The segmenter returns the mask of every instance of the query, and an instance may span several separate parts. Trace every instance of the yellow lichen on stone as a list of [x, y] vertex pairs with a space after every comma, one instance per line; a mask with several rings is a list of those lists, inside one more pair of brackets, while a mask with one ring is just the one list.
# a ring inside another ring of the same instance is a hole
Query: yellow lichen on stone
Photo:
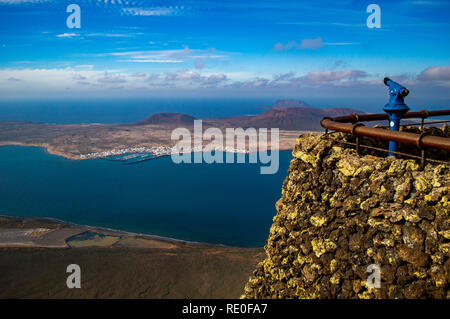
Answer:
[[450, 256], [450, 243], [444, 243], [439, 246], [439, 249], [444, 255], [449, 256]]
[[378, 220], [380, 219], [369, 217], [371, 218], [368, 218], [367, 224], [372, 227], [380, 230], [387, 231], [391, 230], [392, 226], [392, 224], [388, 221], [384, 219], [382, 220]]
[[421, 218], [416, 210], [415, 210], [406, 209], [402, 210], [402, 215], [404, 218], [406, 220], [413, 223], [418, 223], [421, 219]]
[[407, 164], [406, 165], [406, 170], [411, 171], [417, 171], [421, 168], [420, 167], [415, 161], [408, 160]]
[[402, 171], [404, 167], [405, 163], [403, 161], [395, 160], [391, 163], [391, 164], [388, 170], [387, 171], [388, 174], [395, 175]]
[[445, 231], [440, 231], [439, 234], [440, 235], [445, 238], [448, 239], [450, 239], [450, 230], [443, 230]]
[[333, 274], [330, 278], [330, 283], [335, 285], [339, 284], [341, 278], [339, 274], [337, 273]]
[[371, 295], [369, 291], [365, 291], [363, 292], [358, 294], [358, 297], [361, 299], [371, 299], [372, 296]]
[[332, 250], [336, 249], [337, 245], [329, 239], [324, 239], [326, 240], [320, 239], [313, 239], [311, 242], [312, 247], [314, 252], [317, 257], [319, 257], [324, 254], [328, 251], [332, 251]]
[[424, 270], [422, 269], [414, 272], [414, 276], [416, 276], [418, 278], [423, 279], [427, 277], [427, 272]]
[[299, 265], [303, 265], [306, 261], [306, 259], [300, 254], [298, 255], [296, 260]]
[[317, 161], [315, 157], [307, 153], [300, 151], [298, 151], [293, 154], [294, 158], [295, 157], [302, 160], [302, 161], [311, 165], [314, 167], [317, 167]]
[[374, 169], [373, 167], [368, 165], [364, 165], [364, 166], [359, 167], [356, 171], [354, 175], [357, 176], [362, 175], [360, 174], [365, 174], [366, 176], [371, 173], [372, 173]]
[[325, 253], [326, 253], [326, 249], [324, 243], [325, 242], [321, 239], [313, 239], [311, 242], [312, 247], [314, 252], [317, 257], [319, 257]]
[[336, 271], [337, 265], [337, 261], [338, 260], [334, 259], [332, 261], [331, 259], [330, 266], [330, 272], [334, 273]]
[[310, 219], [311, 224], [316, 227], [320, 227], [325, 224], [327, 220], [326, 217], [316, 215], [318, 216], [311, 216]]
[[342, 159], [338, 161], [336, 165], [340, 172], [346, 176], [354, 176], [356, 173], [359, 167], [353, 164], [355, 163], [351, 162], [349, 158], [342, 158]]
[[306, 194], [309, 200], [314, 201], [316, 200], [316, 197], [312, 191], [308, 191]]
[[417, 177], [414, 182], [414, 185], [417, 191], [425, 192], [429, 192], [432, 188], [432, 184], [426, 179], [424, 175], [421, 175]]
[[387, 247], [393, 247], [394, 245], [394, 240], [389, 238], [386, 238], [382, 240], [381, 243], [383, 245]]

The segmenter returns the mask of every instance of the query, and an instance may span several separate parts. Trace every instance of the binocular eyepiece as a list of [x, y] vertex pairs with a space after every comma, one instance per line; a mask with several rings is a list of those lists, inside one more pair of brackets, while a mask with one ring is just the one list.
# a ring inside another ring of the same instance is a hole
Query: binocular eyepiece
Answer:
[[401, 96], [405, 97], [409, 94], [409, 90], [398, 83], [392, 80], [387, 77], [385, 77], [384, 80], [384, 84], [387, 86], [389, 86], [390, 90], [394, 92], [391, 93], [396, 93], [401, 95]]

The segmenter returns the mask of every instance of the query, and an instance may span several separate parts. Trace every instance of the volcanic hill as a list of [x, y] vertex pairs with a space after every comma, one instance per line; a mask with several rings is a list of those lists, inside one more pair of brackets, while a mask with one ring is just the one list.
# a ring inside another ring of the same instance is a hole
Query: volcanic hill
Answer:
[[181, 124], [192, 125], [194, 121], [196, 118], [192, 116], [184, 114], [178, 113], [156, 113], [143, 120], [134, 124], [139, 125], [162, 124]]

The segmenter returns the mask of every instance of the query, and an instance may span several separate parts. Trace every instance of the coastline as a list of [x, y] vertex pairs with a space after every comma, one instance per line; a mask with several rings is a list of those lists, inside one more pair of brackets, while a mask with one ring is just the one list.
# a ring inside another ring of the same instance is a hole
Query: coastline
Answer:
[[[98, 228], [81, 228], [65, 222], [64, 226], [56, 219], [33, 218], [16, 219], [3, 214], [0, 218], [0, 267], [2, 271], [0, 278], [0, 298], [147, 298], [195, 298], [238, 298], [249, 275], [264, 256], [263, 248], [244, 248], [195, 243], [148, 235], [130, 235], [125, 232], [102, 231]], [[74, 263], [81, 266], [83, 277], [82, 289], [53, 289], [65, 286], [67, 275], [67, 266]], [[204, 288], [198, 290], [199, 284]]]
[[[4, 213], [0, 213], [0, 218], [5, 218], [14, 220], [20, 219], [24, 219], [36, 221], [50, 221], [63, 226], [84, 228], [88, 231], [106, 232], [110, 233], [115, 233], [119, 235], [125, 235], [136, 236], [151, 240], [161, 241], [168, 243], [184, 245], [201, 246], [234, 248], [243, 249], [250, 248], [248, 249], [262, 248], [260, 247], [244, 247], [230, 246], [223, 244], [219, 244], [186, 240], [162, 236], [149, 234], [132, 232], [124, 230], [117, 229], [99, 226], [96, 226], [81, 224], [74, 223], [51, 217], [26, 217], [14, 215], [5, 215]], [[66, 241], [70, 239], [69, 236]]]
[[[79, 161], [83, 160], [96, 159], [104, 159], [116, 155], [120, 155], [137, 154], [146, 153], [153, 148], [140, 147], [125, 149], [114, 149], [110, 151], [100, 152], [92, 154], [83, 154], [75, 155], [68, 153], [61, 152], [56, 150], [51, 146], [47, 144], [33, 143], [11, 142], [0, 142], [0, 147], [16, 146], [31, 147], [41, 148], [45, 150], [48, 154], [59, 156], [69, 160]], [[220, 149], [216, 151], [227, 153], [233, 153], [237, 154], [242, 153], [247, 154], [256, 153], [245, 150], [235, 149]], [[288, 146], [280, 146], [276, 151], [292, 151], [292, 147]], [[155, 158], [166, 156], [170, 156], [170, 152], [166, 153], [157, 154]], [[131, 149], [145, 149], [141, 151], [125, 151]], [[194, 150], [188, 153], [191, 154], [204, 151]], [[102, 155], [105, 153], [110, 153], [106, 155]], [[269, 146], [268, 150], [272, 150]]]
[[44, 149], [46, 152], [52, 155], [56, 155], [70, 160], [81, 160], [83, 159], [78, 156], [77, 156], [62, 152], [56, 150], [51, 146], [47, 144], [37, 143], [26, 143], [20, 142], [0, 141], [0, 147], [15, 146], [33, 147], [40, 148]]

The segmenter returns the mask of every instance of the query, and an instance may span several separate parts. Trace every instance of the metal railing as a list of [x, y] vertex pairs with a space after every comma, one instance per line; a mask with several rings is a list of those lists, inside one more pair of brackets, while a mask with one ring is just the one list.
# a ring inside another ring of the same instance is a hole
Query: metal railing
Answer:
[[[450, 164], [447, 157], [444, 161], [425, 157], [425, 150], [432, 148], [450, 152], [450, 138], [446, 137], [434, 136], [425, 131], [424, 126], [428, 124], [445, 123], [450, 121], [446, 120], [426, 123], [425, 118], [450, 115], [450, 109], [445, 110], [433, 111], [424, 110], [417, 112], [409, 112], [403, 115], [402, 119], [420, 118], [422, 122], [411, 125], [420, 125], [421, 134], [406, 132], [389, 130], [379, 127], [366, 127], [362, 122], [390, 120], [387, 114], [361, 114], [363, 115], [354, 114], [334, 118], [326, 117], [322, 119], [320, 123], [325, 129], [326, 136], [337, 142], [356, 146], [356, 149], [359, 154], [361, 147], [383, 152], [419, 159], [423, 168], [425, 160], [437, 163]], [[420, 150], [421, 156], [386, 149], [369, 145], [364, 145], [360, 143], [360, 137], [364, 136], [387, 141], [394, 141], [403, 144], [414, 146]], [[355, 139], [355, 143], [341, 140], [336, 140], [330, 137], [329, 130], [351, 134]], [[406, 126], [411, 124], [401, 125]]]

